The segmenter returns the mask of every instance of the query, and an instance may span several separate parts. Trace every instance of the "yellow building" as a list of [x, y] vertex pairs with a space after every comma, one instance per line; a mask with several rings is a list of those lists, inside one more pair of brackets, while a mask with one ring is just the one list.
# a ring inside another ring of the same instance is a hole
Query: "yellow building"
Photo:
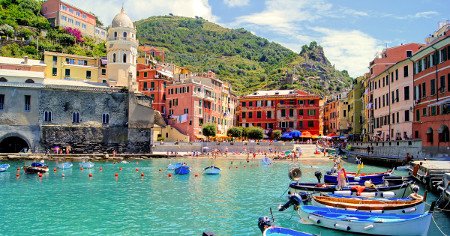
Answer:
[[105, 82], [99, 79], [99, 71], [102, 71], [99, 67], [99, 59], [89, 57], [74, 55], [52, 52], [44, 52], [44, 62], [47, 66], [45, 72], [45, 78], [52, 79], [61, 79], [78, 80], [94, 82]]
[[351, 128], [350, 133], [354, 135], [359, 138], [362, 132], [363, 115], [362, 111], [363, 105], [363, 97], [362, 99], [364, 87], [363, 81], [364, 83], [364, 77], [362, 76], [357, 78], [353, 82], [352, 90], [348, 94], [348, 121]]

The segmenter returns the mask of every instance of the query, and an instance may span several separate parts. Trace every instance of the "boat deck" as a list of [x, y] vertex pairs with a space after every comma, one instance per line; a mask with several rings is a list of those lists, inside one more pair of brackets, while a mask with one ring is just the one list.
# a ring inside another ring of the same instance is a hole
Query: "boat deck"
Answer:
[[[428, 189], [436, 191], [437, 189], [436, 184], [441, 181], [445, 173], [450, 173], [450, 161], [426, 160], [428, 161], [422, 160], [424, 161], [414, 161], [411, 166], [410, 171], [413, 177], [427, 186]], [[418, 171], [414, 175], [414, 166], [419, 165]]]

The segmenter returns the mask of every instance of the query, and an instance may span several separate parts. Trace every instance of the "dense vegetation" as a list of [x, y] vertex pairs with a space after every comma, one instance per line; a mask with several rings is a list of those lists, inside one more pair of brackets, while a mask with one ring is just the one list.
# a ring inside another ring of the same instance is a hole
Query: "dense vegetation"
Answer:
[[106, 51], [104, 42], [97, 43], [94, 39], [85, 36], [81, 41], [78, 34], [74, 29], [52, 28], [47, 19], [40, 14], [42, 1], [34, 0], [0, 0], [0, 30], [1, 44], [0, 55], [10, 57], [21, 57], [27, 55], [36, 59], [42, 59], [43, 51], [53, 51], [88, 56], [106, 56]]
[[325, 94], [330, 92], [339, 91], [351, 83], [351, 79], [346, 72], [336, 71], [323, 54], [323, 49], [314, 42], [308, 46], [304, 46], [302, 52], [298, 54], [278, 44], [256, 36], [244, 29], [228, 29], [209, 22], [201, 18], [191, 18], [171, 16], [160, 16], [141, 20], [135, 23], [138, 31], [138, 37], [141, 44], [148, 44], [166, 49], [166, 60], [182, 66], [186, 66], [195, 72], [211, 70], [215, 72], [219, 78], [231, 82], [235, 91], [239, 94], [246, 94], [259, 89], [297, 88], [319, 94]]

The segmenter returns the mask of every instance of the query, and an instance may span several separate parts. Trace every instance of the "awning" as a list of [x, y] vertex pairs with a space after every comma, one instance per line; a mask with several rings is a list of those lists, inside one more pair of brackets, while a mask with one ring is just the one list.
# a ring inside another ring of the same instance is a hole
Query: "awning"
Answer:
[[450, 97], [436, 102], [434, 103], [432, 103], [427, 105], [428, 107], [433, 106], [438, 106], [446, 103], [450, 103]]
[[320, 137], [317, 135], [312, 135], [312, 138], [317, 139]]
[[228, 136], [224, 134], [216, 134], [216, 136], [214, 137], [219, 138], [228, 138]]
[[194, 136], [198, 139], [206, 139], [206, 136], [202, 135], [198, 134], [200, 135], [196, 135]]
[[447, 133], [449, 128], [445, 125], [441, 125], [439, 129], [438, 130], [439, 135], [440, 134], [444, 133], [444, 131], [447, 131]]
[[311, 138], [312, 136], [310, 132], [308, 131], [304, 131], [301, 135], [300, 137], [303, 138]]

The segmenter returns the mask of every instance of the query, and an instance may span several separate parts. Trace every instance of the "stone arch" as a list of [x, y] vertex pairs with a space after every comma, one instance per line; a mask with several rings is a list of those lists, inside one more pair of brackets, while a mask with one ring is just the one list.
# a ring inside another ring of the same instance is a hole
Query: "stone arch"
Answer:
[[430, 127], [429, 127], [426, 132], [427, 140], [427, 142], [429, 142], [433, 143], [433, 129]]
[[31, 145], [29, 141], [23, 136], [17, 133], [11, 133], [4, 135], [0, 140], [0, 153], [17, 153], [25, 149], [30, 149]]
[[30, 79], [28, 79], [24, 82], [27, 83], [34, 83], [34, 80]]
[[9, 81], [5, 78], [4, 77], [0, 77], [0, 82], [7, 82]]
[[439, 129], [438, 128], [439, 142], [449, 142], [450, 140], [450, 134], [448, 126], [444, 125], [441, 125]]

